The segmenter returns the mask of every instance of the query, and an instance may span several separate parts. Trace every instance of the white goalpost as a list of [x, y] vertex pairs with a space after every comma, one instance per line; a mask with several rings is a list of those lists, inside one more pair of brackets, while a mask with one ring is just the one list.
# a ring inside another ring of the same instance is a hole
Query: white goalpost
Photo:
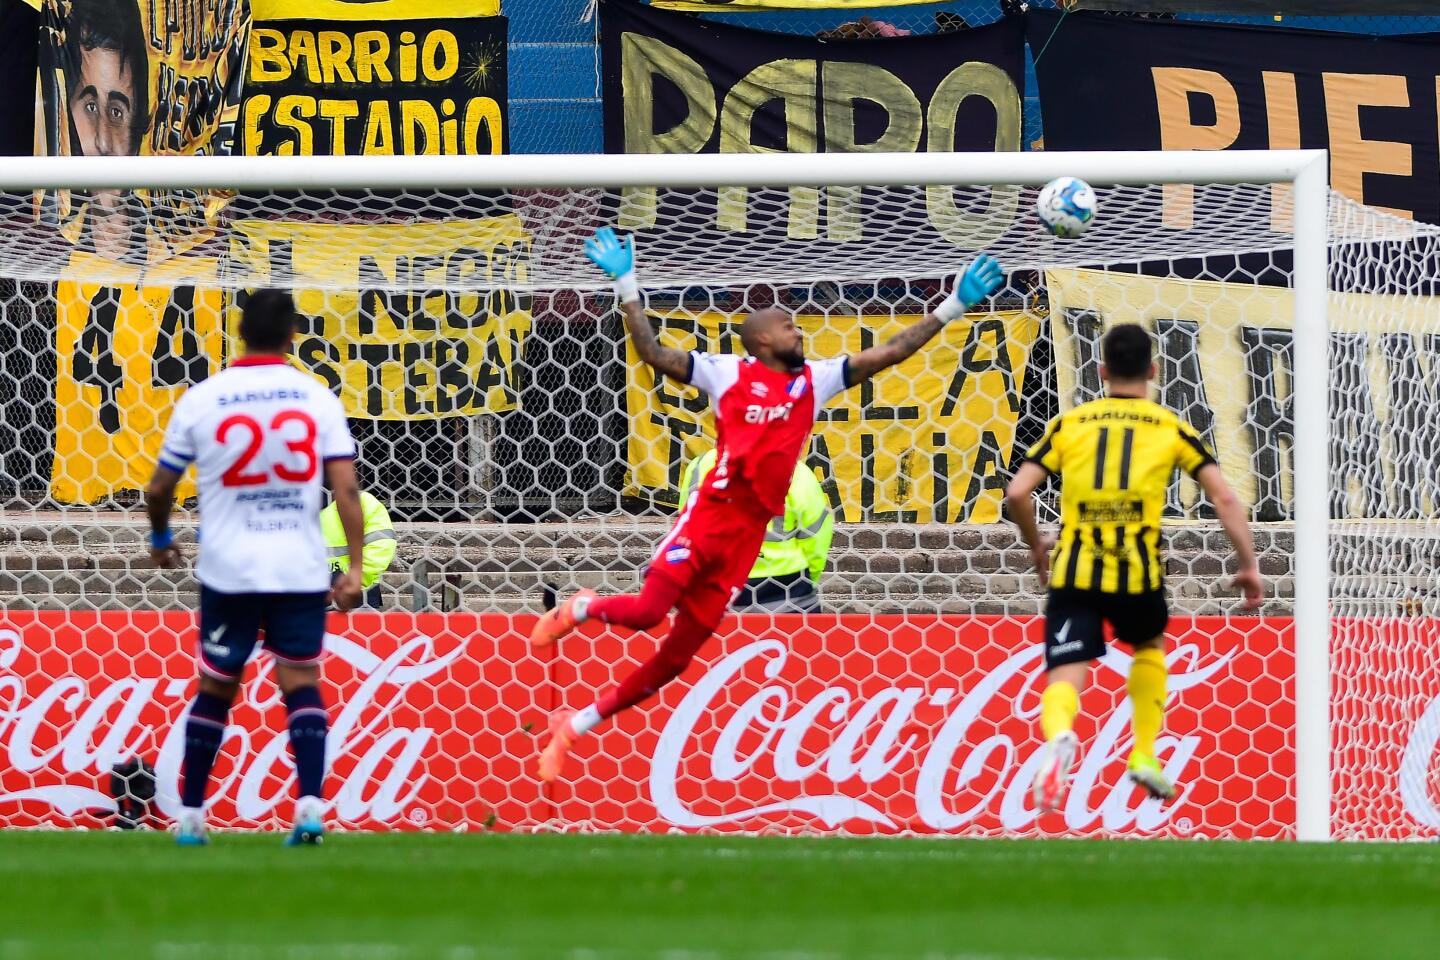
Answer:
[[[17, 449], [0, 467], [8, 564], [0, 563], [0, 664], [15, 677], [15, 703], [37, 711], [24, 762], [0, 778], [0, 824], [73, 823], [105, 802], [73, 785], [132, 753], [154, 762], [162, 811], [178, 759], [168, 728], [179, 708], [191, 585], [140, 560], [136, 478], [179, 391], [233, 356], [233, 321], [246, 289], [290, 286], [308, 322], [296, 358], [337, 392], [360, 423], [362, 478], [396, 512], [401, 557], [381, 582], [385, 606], [332, 629], [332, 681], [352, 698], [331, 749], [340, 821], [359, 827], [742, 830], [1330, 838], [1426, 836], [1440, 825], [1421, 809], [1432, 774], [1404, 739], [1438, 689], [1405, 665], [1393, 712], [1365, 713], [1363, 687], [1404, 631], [1428, 636], [1433, 615], [1422, 581], [1440, 495], [1409, 493], [1440, 441], [1400, 400], [1440, 384], [1440, 324], [1426, 280], [1438, 234], [1332, 195], [1324, 150], [1120, 153], [9, 159], [0, 169], [0, 321], [38, 331], [10, 367], [56, 391], [0, 407]], [[547, 793], [530, 780], [534, 726], [547, 706], [588, 696], [634, 664], [633, 639], [597, 630], [571, 658], [536, 658], [517, 641], [546, 602], [576, 586], [629, 590], [673, 507], [680, 469], [707, 443], [703, 397], [655, 381], [624, 349], [604, 278], [584, 260], [579, 243], [602, 223], [635, 232], [647, 308], [668, 344], [731, 351], [737, 314], [775, 302], [797, 313], [813, 356], [857, 349], [924, 307], [943, 279], [986, 248], [1011, 272], [1006, 293], [823, 423], [809, 457], [837, 518], [818, 619], [744, 612], [667, 698], [601, 737], [574, 785]], [[1275, 601], [1258, 618], [1241, 615], [1223, 585], [1230, 548], [1189, 481], [1176, 484], [1166, 523], [1179, 669], [1165, 749], [1184, 790], [1173, 811], [1125, 795], [1109, 756], [1128, 729], [1116, 659], [1086, 702], [1093, 746], [1062, 824], [1038, 822], [1016, 797], [1033, 763], [1035, 627], [1044, 597], [1000, 512], [999, 488], [1036, 423], [1094, 394], [1097, 332], [1126, 319], [1149, 325], [1160, 343], [1162, 397], [1219, 447], [1223, 469], [1253, 508]], [[273, 826], [289, 761], [246, 740], [222, 789], [223, 821]], [[1101, 195], [1092, 231], [1072, 242], [1043, 235], [1031, 209], [1036, 189], [1061, 175], [1086, 179]], [[57, 710], [56, 677], [88, 669], [76, 696], [96, 709]], [[99, 256], [95, 240], [118, 215], [131, 255]], [[0, 738], [14, 758], [18, 725]]]

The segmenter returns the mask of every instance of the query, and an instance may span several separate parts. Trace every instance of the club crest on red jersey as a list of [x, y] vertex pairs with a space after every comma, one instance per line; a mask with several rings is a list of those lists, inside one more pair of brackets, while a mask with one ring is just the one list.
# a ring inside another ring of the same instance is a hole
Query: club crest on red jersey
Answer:
[[665, 561], [670, 564], [677, 564], [689, 559], [692, 554], [689, 537], [680, 537], [663, 551], [663, 556]]

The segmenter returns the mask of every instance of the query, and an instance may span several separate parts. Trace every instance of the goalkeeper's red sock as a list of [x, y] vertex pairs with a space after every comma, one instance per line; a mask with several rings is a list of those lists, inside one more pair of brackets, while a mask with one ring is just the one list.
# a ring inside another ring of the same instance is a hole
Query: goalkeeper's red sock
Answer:
[[599, 719], [607, 718], [652, 696], [663, 686], [680, 675], [713, 632], [715, 625], [702, 623], [686, 612], [680, 612], [676, 617], [670, 630], [654, 656], [600, 698], [595, 707]]
[[582, 615], [584, 619], [597, 619], [603, 622], [638, 629], [648, 629], [660, 623], [674, 607], [679, 597], [679, 586], [666, 577], [652, 575], [647, 577], [640, 592], [636, 594], [596, 597], [590, 600]]

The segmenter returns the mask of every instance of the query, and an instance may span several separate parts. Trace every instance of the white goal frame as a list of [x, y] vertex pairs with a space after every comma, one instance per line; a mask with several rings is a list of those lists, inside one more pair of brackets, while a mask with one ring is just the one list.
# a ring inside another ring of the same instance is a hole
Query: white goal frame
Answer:
[[0, 191], [22, 193], [37, 189], [403, 190], [543, 188], [871, 186], [957, 184], [987, 185], [1041, 185], [1059, 176], [1077, 176], [1097, 185], [1270, 183], [1293, 186], [1294, 232], [1294, 584], [1297, 839], [1307, 842], [1331, 839], [1331, 783], [1328, 465], [1328, 152], [1321, 150], [1289, 151], [1002, 153], [671, 155], [520, 155], [485, 157], [69, 157], [9, 158], [0, 168]]

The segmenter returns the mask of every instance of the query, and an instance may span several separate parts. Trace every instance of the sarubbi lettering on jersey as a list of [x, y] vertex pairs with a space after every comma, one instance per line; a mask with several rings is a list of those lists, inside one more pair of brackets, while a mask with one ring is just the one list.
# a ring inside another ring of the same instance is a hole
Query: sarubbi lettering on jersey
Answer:
[[216, 404], [221, 407], [262, 402], [274, 402], [290, 400], [301, 401], [307, 401], [310, 395], [308, 391], [292, 389], [278, 389], [274, 390], [250, 391], [220, 396], [216, 398]]
[[[679, 827], [712, 827], [780, 815], [809, 815], [830, 829], [856, 821], [886, 829], [965, 830], [983, 815], [997, 815], [1003, 829], [1019, 831], [1033, 825], [1037, 816], [1028, 798], [1038, 756], [1038, 738], [1021, 743], [1003, 732], [976, 739], [971, 725], [1003, 698], [1014, 718], [1033, 726], [1033, 710], [1002, 690], [1031, 681], [1041, 666], [1042, 650], [1036, 646], [1017, 651], [967, 690], [945, 685], [890, 687], [864, 700], [844, 686], [828, 686], [804, 701], [793, 699], [784, 682], [776, 682], [790, 654], [780, 639], [758, 639], [722, 658], [691, 688], [662, 729], [652, 762], [648, 786], [659, 817]], [[1163, 806], [1140, 796], [1126, 780], [1114, 783], [1095, 806], [1089, 805], [1104, 766], [1114, 761], [1129, 730], [1130, 707], [1123, 699], [1087, 746], [1063, 814], [1069, 830], [1152, 831], [1164, 825], [1184, 803]], [[680, 800], [676, 785], [682, 763], [695, 752], [708, 752], [713, 779], [738, 785], [759, 766], [769, 766], [780, 783], [825, 782], [832, 788], [759, 805], [739, 802], [715, 814], [697, 813]], [[918, 775], [907, 784], [920, 823], [903, 822], [865, 798], [874, 796], [873, 784], [895, 773], [905, 759], [918, 764]], [[1178, 696], [1224, 671], [1233, 653], [1200, 660], [1198, 647], [1182, 645], [1172, 653], [1171, 697]], [[1183, 784], [1202, 741], [1193, 736], [1160, 738], [1158, 749], [1168, 775]], [[914, 733], [902, 734], [918, 705], [926, 703], [949, 711], [934, 738], [926, 742]], [[947, 797], [986, 769], [1003, 769], [971, 807], [954, 810]], [[829, 745], [804, 762], [798, 754], [812, 727], [821, 716], [840, 726]], [[734, 703], [726, 689], [743, 671], [758, 665], [768, 681], [744, 701]], [[1124, 678], [1129, 658], [1114, 649], [1101, 662], [1102, 668]], [[719, 733], [713, 738], [696, 736], [697, 724], [706, 716], [718, 717]], [[744, 756], [736, 749], [742, 741], [754, 742], [757, 731], [760, 744]]]

